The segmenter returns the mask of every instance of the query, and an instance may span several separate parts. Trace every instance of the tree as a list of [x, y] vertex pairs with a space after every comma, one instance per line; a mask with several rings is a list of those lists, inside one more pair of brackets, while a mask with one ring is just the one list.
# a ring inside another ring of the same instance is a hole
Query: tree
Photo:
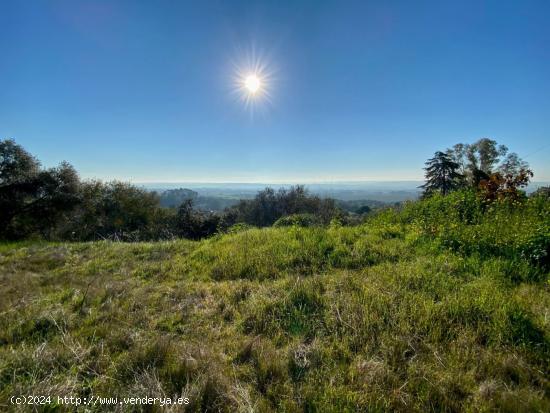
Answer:
[[367, 214], [371, 212], [372, 210], [372, 208], [371, 207], [367, 205], [364, 205], [360, 207], [356, 210], [357, 215], [358, 214]]
[[254, 199], [248, 200], [242, 200], [236, 205], [226, 210], [227, 219], [224, 218], [224, 226], [230, 223], [243, 222], [252, 225], [261, 227], [273, 225], [279, 218], [293, 214], [301, 214], [306, 213], [318, 215], [323, 223], [328, 223], [334, 216], [339, 216], [343, 213], [336, 205], [335, 201], [331, 199], [322, 199], [317, 196], [310, 195], [306, 188], [300, 185], [296, 185], [287, 189], [282, 188], [275, 192], [272, 188], [267, 188], [259, 192]]
[[59, 224], [63, 221], [67, 219], [68, 214], [80, 203], [80, 180], [76, 171], [73, 166], [66, 162], [62, 162], [58, 167], [45, 170], [39, 173], [35, 181], [35, 199], [26, 206], [28, 215], [32, 219], [34, 227], [46, 238], [50, 238]]
[[526, 195], [519, 190], [527, 186], [531, 177], [533, 176], [533, 172], [530, 170], [522, 167], [520, 170], [507, 173], [496, 172], [490, 175], [487, 179], [483, 179], [479, 184], [479, 190], [484, 198], [489, 201], [508, 199], [511, 200], [516, 200]]
[[498, 167], [498, 171], [504, 175], [516, 175], [520, 174], [522, 170], [527, 170], [528, 166], [527, 162], [523, 161], [517, 154], [512, 152], [507, 155], [506, 157]]
[[216, 233], [220, 224], [221, 219], [219, 215], [213, 213], [196, 210], [194, 208], [192, 199], [188, 199], [183, 202], [178, 209], [176, 217], [176, 226], [178, 235], [190, 239], [198, 239], [210, 236]]
[[0, 140], [0, 187], [4, 187], [8, 185], [24, 182], [37, 175], [40, 170], [40, 162], [30, 154], [22, 147], [16, 143], [13, 139], [7, 139], [5, 140]]
[[42, 169], [38, 160], [31, 155], [23, 148], [12, 140], [0, 141], [0, 237], [7, 238], [20, 238], [38, 232], [47, 237], [60, 219], [77, 205], [79, 201], [78, 193], [79, 181], [78, 175], [72, 166], [64, 161], [56, 168]]
[[109, 238], [123, 240], [138, 240], [144, 238], [144, 234], [155, 221], [159, 208], [159, 202], [157, 194], [137, 187], [131, 184], [117, 181], [105, 183], [98, 181], [90, 181], [82, 184], [80, 189], [81, 197], [81, 203], [71, 216], [71, 222], [66, 232], [71, 231], [76, 239], [91, 240], [101, 238]]
[[509, 175], [514, 176], [521, 180], [520, 174], [524, 171], [528, 170], [528, 164], [521, 159], [515, 152], [508, 153], [508, 148], [504, 145], [499, 145], [495, 140], [487, 138], [482, 138], [472, 144], [466, 144], [460, 143], [447, 150], [447, 154], [460, 166], [458, 172], [464, 176], [464, 182], [477, 189], [482, 181], [487, 181], [495, 173], [500, 173], [503, 177]]
[[503, 145], [498, 145], [496, 141], [488, 138], [483, 138], [472, 144], [466, 146], [466, 156], [468, 160], [470, 172], [477, 169], [482, 171], [489, 176], [492, 173], [495, 166], [499, 161], [501, 157], [505, 156], [508, 151], [507, 147]]
[[178, 231], [178, 235], [191, 239], [196, 239], [199, 231], [200, 223], [198, 217], [197, 217], [193, 208], [193, 199], [186, 199], [179, 207], [177, 213], [176, 219], [176, 223]]
[[506, 156], [508, 149], [505, 145], [500, 145], [494, 140], [487, 138], [483, 138], [471, 144], [458, 143], [451, 148], [446, 150], [451, 159], [459, 165], [458, 172], [464, 176], [464, 180], [473, 186], [477, 186], [481, 180], [486, 179], [494, 172], [496, 166], [500, 161], [502, 157]]
[[12, 139], [0, 141], [0, 235], [6, 236], [8, 231], [8, 227], [15, 215], [21, 210], [26, 198], [33, 193], [33, 189], [30, 181], [36, 177], [40, 170], [40, 166], [39, 162]]
[[458, 171], [461, 175], [466, 176], [467, 172], [467, 162], [468, 164], [467, 155], [468, 147], [469, 145], [461, 143], [457, 143], [451, 148], [447, 149], [447, 155], [449, 155], [453, 161], [459, 165], [459, 169]]
[[420, 187], [424, 189], [424, 196], [428, 196], [436, 192], [439, 192], [445, 195], [459, 187], [462, 176], [458, 171], [459, 167], [458, 163], [454, 162], [448, 154], [439, 151], [435, 153], [433, 158], [429, 159], [426, 163], [425, 171], [426, 183]]

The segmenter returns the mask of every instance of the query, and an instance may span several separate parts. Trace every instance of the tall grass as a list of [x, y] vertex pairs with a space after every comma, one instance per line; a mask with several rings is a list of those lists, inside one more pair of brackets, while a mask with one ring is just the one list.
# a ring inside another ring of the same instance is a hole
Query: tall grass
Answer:
[[[550, 411], [550, 301], [547, 260], [549, 217], [548, 201], [533, 199], [516, 204], [483, 204], [471, 193], [458, 193], [445, 198], [434, 198], [382, 213], [359, 226], [248, 228], [199, 242], [181, 241], [130, 244], [106, 242], [64, 244], [30, 243], [0, 245], [0, 410], [18, 410], [8, 399], [17, 394], [49, 394], [53, 396], [188, 396], [190, 405], [171, 408], [167, 411], [349, 412], [362, 411]], [[94, 406], [91, 411], [113, 411], [113, 407]], [[73, 411], [68, 406], [50, 406], [52, 410]], [[127, 406], [117, 406], [118, 411], [132, 410]]]

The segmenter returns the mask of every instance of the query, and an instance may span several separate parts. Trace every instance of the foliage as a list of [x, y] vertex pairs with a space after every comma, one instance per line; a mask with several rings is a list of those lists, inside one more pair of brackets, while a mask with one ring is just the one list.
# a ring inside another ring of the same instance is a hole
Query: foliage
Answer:
[[519, 176], [527, 177], [527, 183], [530, 174], [529, 165], [524, 161], [514, 152], [508, 152], [508, 148], [504, 145], [499, 145], [494, 139], [483, 138], [471, 144], [458, 143], [446, 151], [447, 155], [458, 165], [458, 169], [471, 187], [477, 187], [482, 180], [491, 181], [491, 175], [503, 177], [507, 176], [509, 180], [519, 179]]
[[302, 214], [296, 214], [288, 215], [278, 219], [273, 225], [275, 227], [293, 226], [306, 227], [310, 227], [316, 225], [321, 225], [320, 220], [313, 214], [304, 213]]
[[193, 207], [193, 203], [192, 199], [188, 199], [181, 204], [176, 215], [176, 234], [179, 236], [190, 239], [200, 239], [212, 235], [217, 232], [220, 224], [220, 216], [216, 214], [195, 210]]
[[356, 210], [357, 215], [358, 214], [367, 214], [371, 212], [372, 210], [372, 208], [367, 205], [364, 205], [360, 207]]
[[537, 277], [541, 274], [537, 267], [548, 270], [550, 250], [550, 202], [541, 197], [514, 199], [505, 198], [490, 202], [472, 190], [461, 190], [447, 196], [437, 195], [420, 202], [406, 204], [403, 211], [391, 218], [403, 224], [409, 224], [418, 231], [419, 236], [434, 240], [442, 246], [458, 253], [469, 255], [475, 254], [484, 258], [503, 257], [516, 261], [527, 258], [533, 266], [531, 273], [526, 277]]
[[40, 169], [40, 162], [30, 154], [13, 140], [11, 139], [7, 139], [0, 141], [0, 186], [4, 187], [4, 186], [15, 183], [21, 183], [31, 179], [39, 173]]
[[532, 193], [531, 196], [533, 197], [537, 197], [550, 198], [550, 186], [543, 186], [538, 188], [537, 189], [537, 190]]
[[483, 197], [488, 201], [501, 200], [507, 199], [512, 201], [520, 199], [524, 194], [520, 192], [520, 188], [526, 187], [530, 179], [533, 175], [532, 171], [526, 169], [522, 169], [516, 172], [512, 172], [502, 173], [498, 172], [492, 174], [486, 179], [481, 180], [479, 184], [479, 189]]
[[335, 202], [338, 207], [345, 211], [352, 212], [358, 214], [366, 214], [373, 211], [386, 207], [389, 203], [373, 200], [364, 199], [352, 200], [348, 200], [336, 199]]
[[516, 200], [525, 195], [519, 190], [527, 185], [534, 174], [529, 168], [527, 162], [523, 161], [516, 153], [509, 153], [507, 147], [503, 145], [498, 145], [496, 141], [488, 138], [483, 138], [472, 144], [458, 143], [444, 153], [436, 151], [436, 156], [426, 162], [426, 183], [421, 187], [425, 189], [424, 196], [428, 196], [437, 191], [445, 194], [465, 186], [478, 189], [486, 200], [505, 199]]
[[310, 195], [304, 186], [297, 185], [287, 189], [283, 188], [276, 192], [272, 188], [268, 188], [258, 193], [254, 199], [250, 200], [242, 200], [235, 206], [229, 209], [228, 214], [233, 217], [234, 222], [244, 222], [248, 224], [260, 227], [269, 226], [273, 225], [279, 218], [290, 215], [306, 213], [318, 216], [320, 221], [327, 224], [334, 217], [342, 214], [341, 210], [337, 207], [334, 200], [330, 199], [322, 199], [316, 196]]
[[431, 195], [438, 192], [444, 195], [460, 187], [461, 183], [462, 175], [457, 172], [459, 166], [458, 163], [454, 162], [448, 154], [439, 151], [435, 153], [434, 157], [426, 161], [426, 183], [420, 187], [424, 189], [424, 196]]
[[63, 162], [57, 168], [42, 169], [39, 162], [21, 147], [11, 140], [0, 141], [0, 238], [8, 238], [13, 239], [38, 235], [48, 237], [51, 231], [59, 221], [79, 203], [78, 191], [80, 182], [77, 173], [70, 164]]
[[[381, 211], [359, 226], [281, 226], [270, 228], [231, 227], [227, 233], [199, 241], [178, 240], [152, 243], [0, 243], [0, 405], [8, 406], [12, 394], [53, 394], [63, 396], [140, 397], [188, 397], [191, 403], [183, 409], [171, 406], [171, 411], [273, 411], [386, 412], [463, 411], [549, 411], [550, 346], [548, 249], [550, 238], [550, 203], [544, 196], [488, 202], [474, 190], [466, 189]], [[112, 411], [114, 406], [94, 406], [91, 411]]]
[[129, 241], [156, 238], [148, 236], [156, 230], [152, 228], [165, 217], [158, 207], [158, 197], [154, 194], [130, 184], [116, 181], [105, 183], [98, 181], [82, 182], [80, 189], [81, 202], [68, 219], [64, 226], [59, 229], [58, 236], [63, 239], [83, 240], [108, 239]]
[[508, 151], [507, 147], [503, 145], [498, 145], [496, 141], [488, 138], [483, 138], [470, 145], [465, 145], [466, 154], [469, 164], [468, 168], [471, 170], [480, 170], [487, 174], [491, 173], [501, 157], [505, 156]]
[[[197, 240], [226, 231], [237, 223], [255, 226], [270, 226], [282, 217], [298, 214], [316, 215], [313, 221], [328, 224], [335, 216], [342, 220], [345, 214], [332, 200], [311, 196], [302, 185], [276, 191], [270, 188], [260, 191], [253, 200], [241, 200], [236, 206], [233, 199], [222, 203], [207, 197], [199, 197], [196, 192], [182, 188], [163, 192], [160, 196], [131, 184], [122, 182], [80, 181], [76, 172], [68, 163], [62, 163], [59, 167], [43, 170], [38, 161], [12, 140], [0, 141], [0, 239], [25, 239], [33, 236], [51, 240], [85, 241], [103, 239], [122, 241], [136, 241], [170, 239], [180, 237]], [[205, 205], [234, 205], [221, 212], [204, 211]]]

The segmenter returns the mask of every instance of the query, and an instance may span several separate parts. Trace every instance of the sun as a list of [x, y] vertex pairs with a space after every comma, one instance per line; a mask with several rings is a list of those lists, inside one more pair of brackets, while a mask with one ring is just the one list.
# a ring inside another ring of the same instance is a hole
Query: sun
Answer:
[[272, 93], [276, 83], [276, 71], [273, 63], [266, 53], [260, 53], [253, 47], [248, 51], [239, 51], [239, 60], [233, 60], [233, 72], [231, 80], [231, 87], [230, 92], [236, 99], [244, 104], [246, 110], [253, 116], [253, 113], [258, 111], [265, 112], [272, 104]]
[[246, 89], [250, 94], [255, 94], [259, 91], [261, 87], [261, 83], [262, 83], [259, 77], [255, 74], [249, 74], [244, 80], [244, 86]]

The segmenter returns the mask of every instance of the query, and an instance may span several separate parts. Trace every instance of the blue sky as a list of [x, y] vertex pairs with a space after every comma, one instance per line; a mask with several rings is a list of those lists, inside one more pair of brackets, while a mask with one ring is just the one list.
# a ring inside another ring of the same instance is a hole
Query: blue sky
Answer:
[[[295, 1], [252, 2], [238, 1], [3, 1], [0, 7], [0, 137], [16, 139], [49, 166], [68, 159], [85, 178], [120, 179], [142, 182], [272, 182], [422, 179], [423, 162], [436, 151], [458, 142], [471, 142], [481, 137], [492, 137], [517, 152], [531, 164], [537, 181], [550, 180], [550, 5], [548, 1]], [[252, 111], [235, 94], [235, 70], [247, 71], [252, 54], [270, 72], [269, 99], [255, 99]]]

